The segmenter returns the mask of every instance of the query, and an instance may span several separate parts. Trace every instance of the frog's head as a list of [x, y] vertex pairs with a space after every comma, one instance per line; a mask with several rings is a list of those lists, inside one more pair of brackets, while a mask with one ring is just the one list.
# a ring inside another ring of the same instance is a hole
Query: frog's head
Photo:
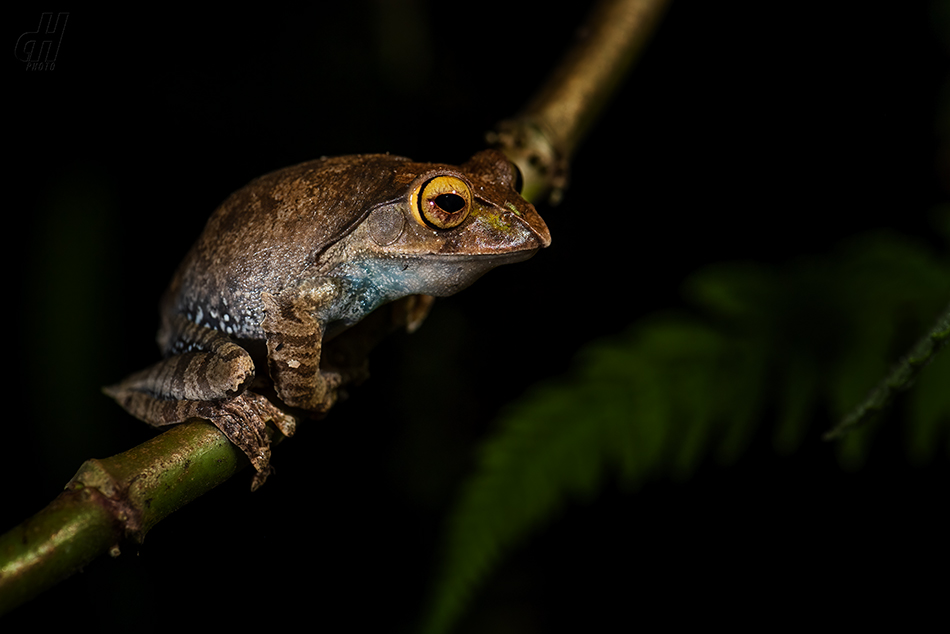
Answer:
[[467, 286], [487, 271], [502, 264], [524, 260], [551, 243], [548, 228], [533, 206], [519, 195], [519, 170], [498, 150], [485, 150], [459, 167], [407, 161], [395, 164], [393, 180], [398, 186], [398, 196], [374, 206], [352, 232], [338, 245], [347, 255], [333, 259], [343, 265], [350, 276], [372, 275], [375, 284], [384, 286], [389, 297], [417, 293], [440, 296], [450, 295]]

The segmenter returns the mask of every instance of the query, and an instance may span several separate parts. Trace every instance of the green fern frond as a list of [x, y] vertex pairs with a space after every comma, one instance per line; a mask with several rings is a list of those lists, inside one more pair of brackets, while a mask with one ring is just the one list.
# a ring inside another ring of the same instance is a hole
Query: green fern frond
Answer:
[[616, 473], [628, 487], [635, 487], [651, 477], [667, 475], [684, 479], [691, 475], [716, 437], [723, 435], [724, 421], [734, 423], [739, 411], [747, 424], [756, 408], [740, 406], [744, 400], [756, 402], [759, 389], [741, 393], [749, 382], [735, 382], [733, 370], [755, 367], [753, 360], [742, 358], [750, 350], [697, 319], [664, 316], [635, 327], [618, 341], [595, 344], [580, 353], [575, 376], [537, 388], [509, 410], [500, 423], [503, 432], [490, 439], [482, 449], [476, 475], [467, 483], [449, 529], [449, 541], [444, 565], [448, 575], [438, 584], [434, 605], [425, 632], [444, 632], [464, 606], [473, 585], [490, 569], [502, 550], [557, 513], [567, 499], [587, 499], [595, 493], [609, 472]]
[[[812, 415], [825, 400], [836, 413], [854, 405], [884, 371], [909, 332], [918, 332], [950, 294], [950, 265], [920, 245], [894, 236], [879, 235], [856, 239], [830, 257], [811, 257], [777, 269], [747, 264], [716, 265], [694, 275], [684, 286], [684, 294], [698, 307], [701, 317], [662, 313], [634, 325], [622, 336], [590, 345], [579, 354], [572, 375], [536, 388], [503, 415], [496, 433], [482, 447], [476, 471], [463, 488], [448, 530], [445, 558], [424, 632], [446, 632], [462, 611], [473, 588], [487, 575], [502, 553], [559, 512], [566, 501], [590, 498], [611, 474], [631, 489], [659, 477], [688, 478], [709, 455], [729, 464], [743, 452], [768, 406], [779, 415], [774, 424], [775, 446], [784, 453], [795, 450], [804, 440]], [[950, 359], [943, 358], [923, 377], [911, 405], [909, 449], [919, 461], [932, 458], [937, 441], [950, 425]], [[843, 450], [843, 460], [858, 464], [866, 452], [869, 434], [852, 437]]]

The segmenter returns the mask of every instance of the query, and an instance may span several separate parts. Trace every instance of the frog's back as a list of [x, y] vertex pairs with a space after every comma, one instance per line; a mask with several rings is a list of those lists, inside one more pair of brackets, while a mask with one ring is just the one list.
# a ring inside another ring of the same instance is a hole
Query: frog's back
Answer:
[[276, 294], [289, 285], [298, 283], [317, 263], [324, 250], [347, 234], [378, 202], [395, 197], [400, 186], [397, 167], [409, 159], [386, 155], [355, 155], [314, 160], [279, 170], [256, 179], [233, 194], [214, 211], [201, 235], [178, 268], [162, 301], [162, 327], [158, 341], [165, 352], [169, 352], [177, 335], [170, 325], [172, 315], [184, 315], [188, 320], [242, 339], [260, 339], [263, 314], [261, 291]]

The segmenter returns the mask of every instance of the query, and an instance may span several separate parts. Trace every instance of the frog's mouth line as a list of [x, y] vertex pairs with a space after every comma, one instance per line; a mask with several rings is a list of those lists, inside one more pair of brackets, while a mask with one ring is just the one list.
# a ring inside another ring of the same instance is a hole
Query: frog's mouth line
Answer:
[[492, 268], [506, 264], [518, 262], [529, 259], [540, 250], [540, 246], [530, 249], [524, 249], [503, 253], [470, 254], [437, 252], [437, 253], [403, 254], [394, 259], [419, 259], [439, 263], [455, 263], [484, 261], [485, 263], [492, 262]]

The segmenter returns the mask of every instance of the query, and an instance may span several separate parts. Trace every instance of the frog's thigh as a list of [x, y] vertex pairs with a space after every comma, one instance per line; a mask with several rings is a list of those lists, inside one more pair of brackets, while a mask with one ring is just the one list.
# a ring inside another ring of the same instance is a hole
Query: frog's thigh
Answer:
[[222, 334], [189, 322], [188, 324], [175, 324], [179, 338], [187, 345], [194, 345], [198, 350], [174, 355], [128, 377], [118, 384], [105, 388], [106, 393], [114, 398], [135, 416], [153, 425], [173, 424], [177, 415], [166, 405], [158, 406], [165, 401], [216, 401], [231, 398], [241, 393], [254, 378], [254, 364], [248, 352]]
[[127, 392], [145, 393], [163, 400], [189, 400], [210, 401], [229, 398], [241, 393], [254, 377], [253, 361], [245, 350], [233, 343], [233, 347], [223, 355], [213, 352], [189, 352], [167, 358], [145, 369], [131, 375], [118, 384], [106, 389], [111, 395]]
[[283, 297], [278, 298], [266, 292], [261, 294], [266, 314], [261, 326], [265, 334], [270, 375], [276, 390], [282, 401], [292, 407], [319, 412], [329, 410], [336, 398], [336, 389], [341, 381], [338, 374], [321, 372], [320, 367], [323, 327], [314, 315], [312, 298], [305, 296], [292, 297], [288, 300]]

